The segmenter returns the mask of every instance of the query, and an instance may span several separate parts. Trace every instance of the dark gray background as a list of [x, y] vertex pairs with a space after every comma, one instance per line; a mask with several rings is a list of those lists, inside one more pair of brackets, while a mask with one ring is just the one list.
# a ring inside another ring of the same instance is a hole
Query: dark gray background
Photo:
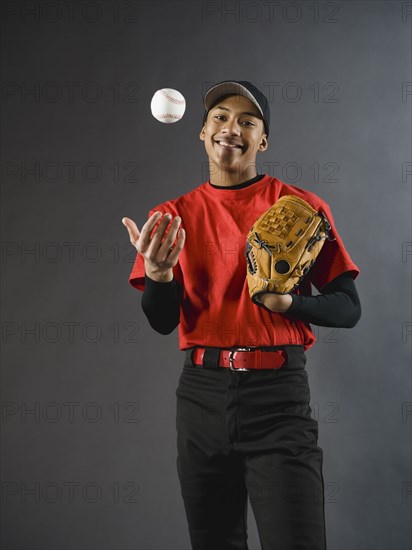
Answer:
[[[411, 4], [397, 1], [317, 2], [268, 2], [2, 2], [2, 339], [2, 544], [4, 549], [79, 550], [178, 550], [191, 548], [176, 469], [175, 391], [185, 355], [178, 350], [177, 331], [165, 337], [153, 332], [140, 308], [141, 295], [127, 283], [135, 254], [120, 218], [130, 216], [141, 228], [152, 206], [190, 191], [208, 179], [206, 154], [200, 138], [203, 93], [210, 84], [227, 79], [248, 79], [270, 95], [272, 119], [269, 151], [258, 157], [259, 171], [314, 192], [328, 202], [345, 245], [361, 272], [356, 282], [362, 302], [362, 318], [354, 330], [312, 327], [319, 340], [308, 354], [312, 409], [319, 421], [319, 445], [323, 448], [327, 531], [329, 550], [405, 550], [411, 548], [411, 282], [411, 100]], [[187, 99], [186, 113], [180, 122], [168, 125], [156, 121], [149, 112], [153, 92], [164, 87], [177, 88]], [[249, 506], [250, 550], [259, 548], [256, 526]], [[27, 172], [37, 166], [39, 177]], [[67, 163], [76, 163], [72, 176]]]

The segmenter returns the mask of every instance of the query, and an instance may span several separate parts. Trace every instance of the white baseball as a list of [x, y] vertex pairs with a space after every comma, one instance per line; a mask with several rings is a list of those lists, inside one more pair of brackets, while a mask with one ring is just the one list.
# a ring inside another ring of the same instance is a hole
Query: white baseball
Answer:
[[185, 111], [186, 103], [184, 96], [178, 90], [167, 88], [157, 90], [153, 96], [151, 102], [151, 111], [153, 116], [159, 121], [163, 123], [173, 123], [179, 121], [182, 117]]

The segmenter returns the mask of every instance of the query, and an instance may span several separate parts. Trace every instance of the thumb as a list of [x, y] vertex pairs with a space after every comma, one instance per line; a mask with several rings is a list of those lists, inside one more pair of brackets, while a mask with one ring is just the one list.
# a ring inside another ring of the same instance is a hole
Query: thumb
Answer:
[[123, 224], [127, 228], [129, 235], [130, 240], [134, 246], [140, 236], [140, 232], [136, 224], [132, 219], [125, 217], [121, 219]]

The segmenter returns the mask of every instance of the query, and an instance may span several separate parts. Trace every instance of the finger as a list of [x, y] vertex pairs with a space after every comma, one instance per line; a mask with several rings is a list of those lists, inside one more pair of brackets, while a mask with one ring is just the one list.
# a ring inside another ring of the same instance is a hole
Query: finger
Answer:
[[[166, 240], [169, 233], [166, 234], [170, 221], [172, 217], [170, 213], [165, 213], [158, 226], [154, 232], [152, 238], [150, 239], [151, 230], [147, 233], [148, 245], [147, 249], [150, 256], [157, 256], [163, 244]], [[146, 237], [141, 241], [146, 243]]]
[[144, 249], [145, 251], [147, 247], [151, 242], [150, 236], [154, 227], [159, 220], [162, 215], [163, 214], [158, 211], [153, 213], [146, 222], [143, 226], [139, 236], [139, 249]]
[[175, 243], [177, 233], [181, 223], [181, 219], [180, 216], [176, 216], [171, 223], [170, 228], [164, 240], [158, 250], [160, 258], [163, 259], [167, 258], [170, 252], [171, 246], [172, 248], [174, 241]]
[[139, 238], [140, 237], [140, 233], [137, 226], [134, 221], [129, 218], [125, 217], [121, 219], [123, 224], [124, 224], [128, 231], [130, 240], [132, 244], [135, 244]]
[[177, 242], [175, 246], [168, 256], [168, 260], [173, 264], [175, 265], [177, 262], [178, 257], [185, 243], [186, 234], [185, 230], [182, 228], [179, 230]]
[[149, 242], [153, 229], [162, 216], [162, 212], [154, 212], [146, 222], [143, 226], [141, 231], [140, 234], [142, 238], [142, 242]]

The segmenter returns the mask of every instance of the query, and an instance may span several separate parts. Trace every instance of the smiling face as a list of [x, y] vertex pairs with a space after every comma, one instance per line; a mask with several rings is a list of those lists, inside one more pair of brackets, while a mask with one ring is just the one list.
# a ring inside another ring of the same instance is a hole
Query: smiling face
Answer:
[[210, 182], [218, 184], [234, 185], [252, 178], [256, 175], [256, 156], [258, 152], [265, 151], [268, 146], [267, 137], [261, 115], [257, 107], [246, 96], [232, 95], [223, 98], [214, 105], [209, 111], [204, 125], [199, 135], [200, 139], [205, 142], [205, 148], [209, 158]]

